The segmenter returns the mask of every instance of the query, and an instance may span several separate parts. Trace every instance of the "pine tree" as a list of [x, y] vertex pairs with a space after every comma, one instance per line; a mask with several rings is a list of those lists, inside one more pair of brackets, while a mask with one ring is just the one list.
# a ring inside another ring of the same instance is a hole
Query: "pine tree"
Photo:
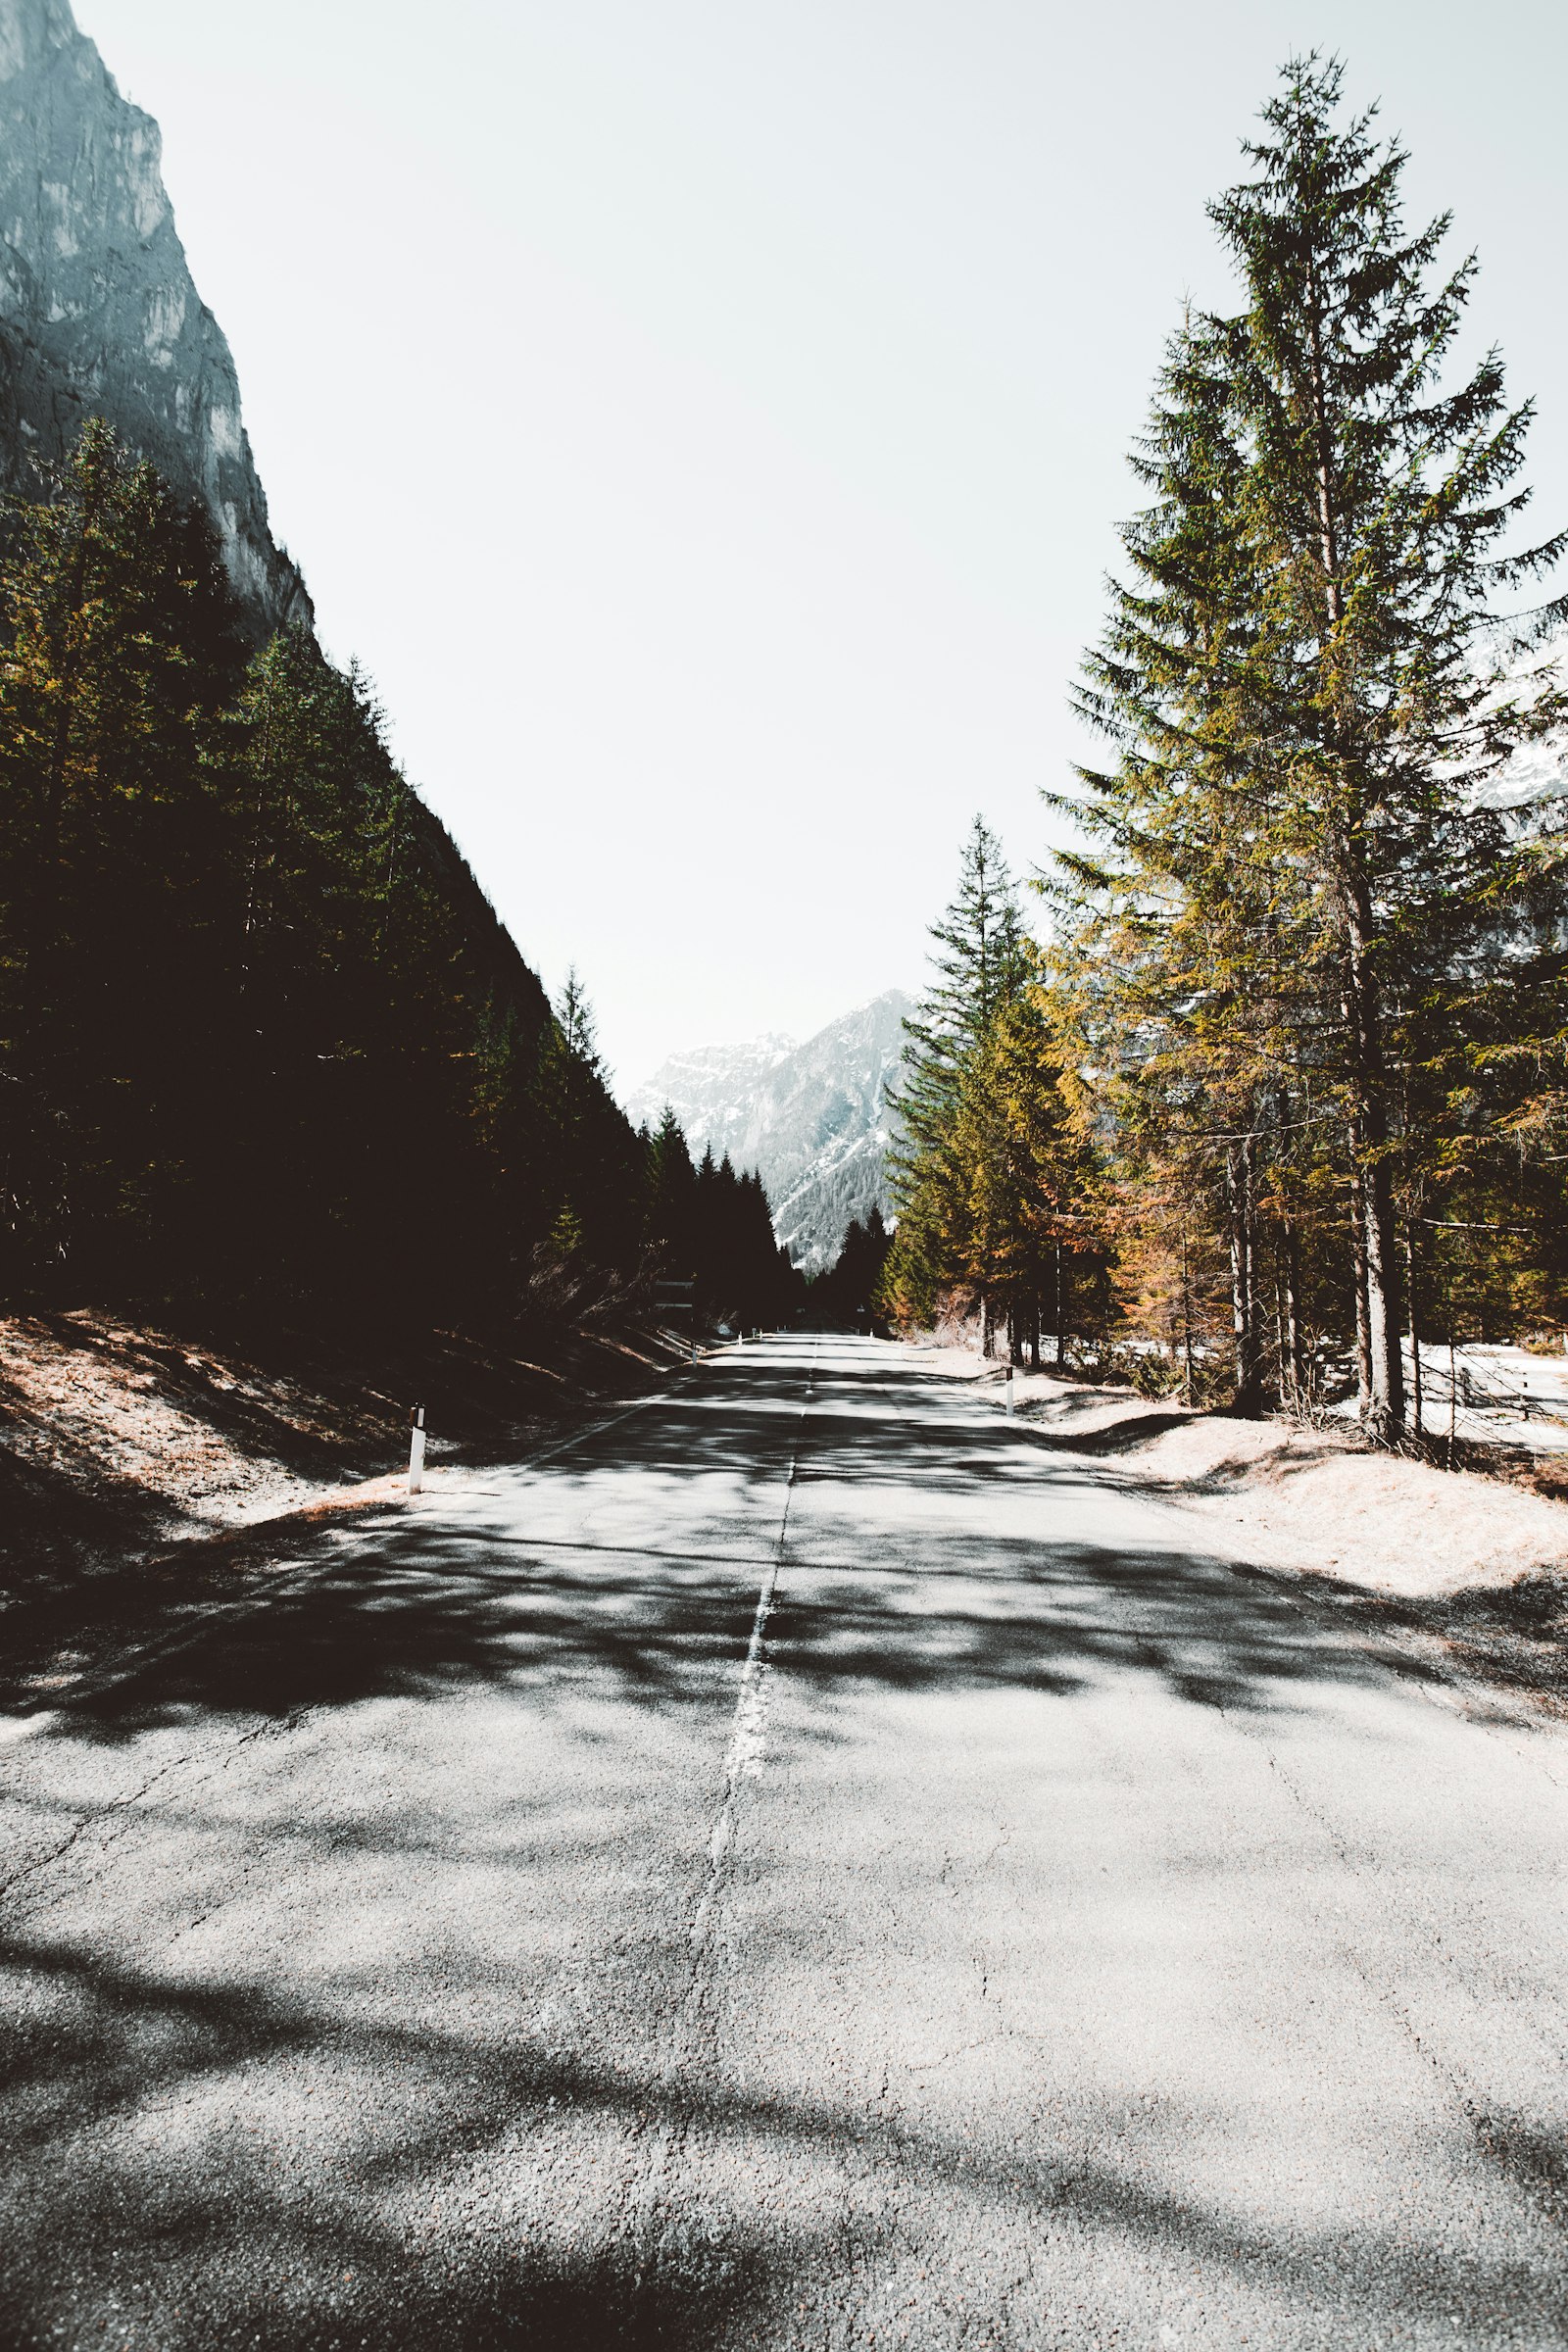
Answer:
[[939, 1141], [956, 1104], [963, 1057], [985, 1033], [997, 1005], [1019, 987], [1022, 970], [1021, 931], [1015, 891], [997, 839], [977, 813], [962, 852], [958, 892], [940, 922], [931, 927], [935, 980], [905, 1026], [906, 1041], [901, 1089], [889, 1099], [902, 1134], [891, 1163], [896, 1175]]
[[581, 1068], [593, 1077], [602, 1077], [602, 1064], [597, 1046], [597, 1023], [588, 998], [575, 965], [570, 965], [555, 1007], [557, 1021], [567, 1049]]
[[884, 1287], [903, 1312], [925, 1319], [942, 1285], [970, 1280], [980, 1292], [988, 1350], [996, 1302], [988, 1266], [965, 1246], [970, 1220], [957, 1128], [967, 1062], [983, 1043], [997, 1012], [1025, 986], [1028, 967], [1016, 893], [997, 839], [977, 814], [962, 854], [958, 894], [933, 929], [935, 979], [905, 1028], [907, 1040], [901, 1083], [889, 1097], [896, 1136], [888, 1160], [889, 1183], [899, 1213], [898, 1242]]
[[1366, 1417], [1377, 1434], [1396, 1434], [1404, 1420], [1394, 1179], [1401, 1093], [1398, 1072], [1410, 1003], [1432, 969], [1431, 945], [1454, 905], [1474, 905], [1502, 847], [1494, 814], [1476, 806], [1475, 790], [1524, 735], [1541, 730], [1562, 708], [1542, 681], [1514, 683], [1506, 654], [1487, 650], [1497, 594], [1556, 560], [1562, 540], [1509, 558], [1496, 550], [1529, 496], [1514, 487], [1532, 409], [1505, 406], [1501, 363], [1494, 352], [1452, 391], [1442, 382], [1476, 269], [1473, 257], [1434, 280], [1446, 216], [1408, 236], [1398, 194], [1405, 158], [1397, 143], [1374, 144], [1369, 114], [1338, 125], [1343, 69], [1313, 60], [1287, 69], [1284, 91], [1263, 111], [1267, 135], [1249, 150], [1259, 175], [1221, 198], [1212, 215], [1244, 273], [1249, 308], [1224, 327], [1224, 350], [1248, 455], [1247, 503], [1253, 536], [1273, 557], [1267, 716], [1271, 735], [1291, 742], [1297, 838], [1323, 877], [1313, 907], [1340, 1012], [1341, 1080], [1356, 1175], [1357, 1293], [1364, 1291], [1371, 1390]]
[[1064, 1362], [1072, 1299], [1099, 1288], [1105, 1211], [1093, 1148], [1074, 1117], [1050, 993], [1038, 979], [996, 1006], [987, 1030], [965, 1061], [952, 1150], [961, 1173], [962, 1230], [952, 1237], [975, 1287], [1005, 1301], [1010, 1358], [1021, 1362], [1026, 1337], [1038, 1368], [1042, 1310], [1050, 1311], [1059, 1362]]
[[1098, 906], [1102, 996], [1118, 1003], [1122, 1074], [1223, 1149], [1236, 1286], [1239, 1387], [1255, 1389], [1259, 1157], [1312, 1192], [1314, 1153], [1279, 1148], [1334, 1112], [1342, 1128], [1364, 1418], [1378, 1435], [1396, 1435], [1404, 1421], [1396, 1176], [1419, 1152], [1408, 1075], [1460, 1008], [1461, 935], [1474, 927], [1503, 844], [1477, 789], [1515, 745], [1560, 715], [1560, 698], [1491, 632], [1498, 596], [1556, 559], [1558, 541], [1510, 557], [1496, 551], [1526, 501], [1513, 485], [1531, 411], [1506, 407], [1495, 354], [1451, 391], [1443, 382], [1475, 265], [1434, 276], [1446, 219], [1407, 236], [1398, 201], [1403, 151], [1373, 141], [1370, 115], [1340, 122], [1341, 68], [1312, 59], [1289, 67], [1250, 155], [1258, 174], [1210, 208], [1246, 287], [1242, 312], [1189, 322], [1174, 344], [1141, 468], [1157, 501], [1125, 534], [1140, 584], [1119, 589], [1104, 651], [1090, 666], [1086, 706], [1122, 753], [1112, 775], [1091, 774], [1088, 822], [1114, 854], [1067, 863], [1069, 888]]
[[892, 1241], [878, 1204], [872, 1203], [863, 1222], [853, 1218], [846, 1230], [836, 1262], [810, 1284], [809, 1298], [813, 1319], [846, 1329], [866, 1329], [877, 1312], [880, 1288]]
[[684, 1133], [673, 1107], [666, 1104], [648, 1146], [648, 1206], [645, 1227], [648, 1245], [658, 1268], [673, 1279], [695, 1279], [695, 1214], [697, 1179]]
[[53, 503], [25, 510], [4, 579], [5, 657], [0, 675], [0, 1060], [6, 1085], [5, 1215], [13, 1279], [37, 1279], [68, 1264], [90, 1283], [116, 1253], [145, 1279], [147, 1248], [164, 1200], [179, 1194], [195, 1142], [193, 1065], [200, 1061], [217, 993], [209, 882], [221, 812], [201, 764], [203, 726], [238, 664], [234, 612], [209, 530], [181, 511], [151, 467], [122, 460], [107, 425], [91, 423], [60, 474]]

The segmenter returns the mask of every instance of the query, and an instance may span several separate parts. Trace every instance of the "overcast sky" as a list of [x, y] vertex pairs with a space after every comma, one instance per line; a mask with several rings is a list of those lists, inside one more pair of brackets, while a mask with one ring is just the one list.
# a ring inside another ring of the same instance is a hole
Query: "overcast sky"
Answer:
[[1238, 142], [1286, 55], [1314, 43], [1345, 53], [1355, 98], [1377, 97], [1411, 148], [1413, 206], [1451, 209], [1483, 262], [1473, 324], [1541, 406], [1532, 466], [1543, 527], [1568, 517], [1568, 324], [1563, 294], [1568, 12], [1560, 0], [1462, 7], [1447, 0], [1206, 0], [1061, 7], [1029, 0], [75, 0], [121, 87], [163, 123], [166, 176], [198, 284], [231, 339], [275, 528], [305, 569], [329, 652], [373, 673], [408, 771], [448, 821], [520, 945], [553, 989], [577, 961], [621, 1083], [636, 1084], [672, 1049], [777, 1029], [802, 1035], [888, 986], [919, 984], [925, 926], [949, 895], [963, 828], [983, 808], [1023, 869], [1048, 852], [1040, 788], [1059, 781], [1076, 748], [1064, 701], [1131, 493], [1123, 460], [1181, 300], [1226, 293], [1203, 203], [1238, 172]]

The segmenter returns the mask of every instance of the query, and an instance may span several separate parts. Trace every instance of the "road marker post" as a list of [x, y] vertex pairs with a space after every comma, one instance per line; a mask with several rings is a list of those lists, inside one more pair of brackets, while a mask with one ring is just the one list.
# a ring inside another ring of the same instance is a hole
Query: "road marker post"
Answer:
[[411, 1443], [408, 1475], [408, 1492], [411, 1496], [421, 1492], [425, 1447], [425, 1407], [414, 1406], [410, 1413]]
[[1005, 1400], [1005, 1416], [1010, 1419], [1014, 1414], [1014, 1380], [1013, 1367], [1009, 1364], [1006, 1371], [1004, 1387]]

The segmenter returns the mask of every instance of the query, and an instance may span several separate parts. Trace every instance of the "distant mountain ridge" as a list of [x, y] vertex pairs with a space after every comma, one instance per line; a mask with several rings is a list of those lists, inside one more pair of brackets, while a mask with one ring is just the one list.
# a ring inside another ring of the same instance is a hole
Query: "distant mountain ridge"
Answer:
[[716, 1160], [727, 1153], [737, 1168], [754, 1164], [745, 1156], [754, 1105], [774, 1070], [799, 1051], [796, 1041], [785, 1034], [771, 1034], [743, 1044], [707, 1046], [672, 1055], [647, 1084], [635, 1091], [624, 1106], [634, 1122], [656, 1127], [666, 1103], [675, 1108], [694, 1153], [700, 1157], [705, 1147], [710, 1147]]
[[94, 43], [78, 30], [67, 0], [0, 0], [0, 487], [35, 498], [90, 416], [105, 416], [129, 450], [152, 461], [179, 494], [202, 503], [217, 531], [228, 575], [258, 637], [290, 620], [313, 626], [313, 609], [298, 568], [275, 543], [243, 421], [236, 369], [226, 339], [194, 286], [161, 175], [162, 138], [156, 122], [122, 97]]
[[710, 1046], [672, 1056], [625, 1104], [631, 1119], [656, 1124], [666, 1102], [674, 1109], [697, 1155], [706, 1148], [760, 1174], [772, 1208], [776, 1233], [796, 1263], [810, 1273], [834, 1262], [851, 1218], [864, 1219], [874, 1204], [891, 1217], [884, 1161], [892, 1131], [886, 1094], [902, 1069], [905, 1019], [914, 1008], [912, 998], [894, 989], [825, 1027], [802, 1045], [775, 1034], [735, 1046]]

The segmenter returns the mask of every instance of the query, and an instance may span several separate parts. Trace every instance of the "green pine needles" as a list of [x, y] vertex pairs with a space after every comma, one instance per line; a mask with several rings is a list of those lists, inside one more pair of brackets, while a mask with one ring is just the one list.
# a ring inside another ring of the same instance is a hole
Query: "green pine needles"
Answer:
[[1064, 797], [1087, 841], [1056, 862], [1057, 969], [1132, 1192], [1167, 1200], [1206, 1190], [1229, 1246], [1238, 1398], [1257, 1403], [1272, 1337], [1282, 1392], [1305, 1391], [1303, 1245], [1332, 1259], [1337, 1227], [1344, 1262], [1319, 1268], [1311, 1315], [1327, 1326], [1348, 1309], [1364, 1421], [1386, 1439], [1405, 1427], [1408, 1226], [1435, 1189], [1479, 1172], [1507, 1118], [1507, 1090], [1475, 1084], [1489, 1057], [1470, 1016], [1505, 948], [1509, 827], [1486, 789], [1514, 750], [1561, 723], [1564, 696], [1538, 648], [1563, 608], [1510, 612], [1520, 587], [1548, 573], [1566, 543], [1514, 544], [1529, 492], [1518, 485], [1530, 406], [1509, 406], [1494, 351], [1452, 385], [1447, 381], [1476, 262], [1441, 267], [1447, 218], [1408, 231], [1399, 203], [1404, 151], [1376, 137], [1374, 114], [1343, 115], [1341, 65], [1314, 57], [1290, 65], [1247, 153], [1252, 173], [1209, 208], [1243, 286], [1235, 314], [1189, 317], [1171, 342], [1135, 471], [1151, 502], [1122, 532], [1128, 562], [1100, 649], [1086, 662], [1079, 709], [1116, 755]]
[[1037, 952], [1021, 922], [1018, 896], [996, 838], [977, 814], [962, 853], [958, 893], [932, 932], [934, 980], [906, 1030], [903, 1083], [890, 1103], [898, 1129], [888, 1167], [900, 1224], [877, 1287], [882, 1309], [903, 1324], [930, 1321], [945, 1294], [956, 1291], [978, 1298], [987, 1353], [1004, 1320], [1010, 1353], [1039, 1361], [1043, 1313], [1060, 1355], [1077, 1274], [1097, 1265], [1098, 1231], [1088, 1152], [1070, 1110]]
[[1508, 760], [1568, 720], [1551, 640], [1568, 613], [1544, 588], [1568, 540], [1529, 540], [1521, 476], [1531, 406], [1509, 403], [1497, 353], [1456, 366], [1475, 258], [1446, 266], [1446, 216], [1413, 230], [1402, 215], [1403, 148], [1345, 106], [1343, 67], [1314, 55], [1288, 65], [1246, 154], [1249, 175], [1208, 208], [1238, 275], [1234, 311], [1188, 314], [1169, 341], [1133, 468], [1145, 503], [1121, 532], [1125, 559], [1101, 643], [1085, 661], [1076, 706], [1109, 754], [1051, 800], [1074, 831], [1043, 884], [1054, 917], [1048, 951], [1029, 949], [995, 842], [977, 823], [956, 905], [937, 932], [937, 980], [911, 1030], [893, 1171], [902, 1219], [883, 1288], [890, 1308], [930, 1312], [946, 1286], [1000, 1299], [1051, 1298], [1057, 1246], [1111, 1270], [1102, 1335], [1130, 1341], [1133, 1369], [1210, 1396], [1224, 1360], [1235, 1406], [1310, 1405], [1350, 1380], [1368, 1432], [1393, 1442], [1408, 1427], [1420, 1338], [1511, 1337], [1568, 1314], [1563, 1184], [1568, 1117], [1564, 798], [1498, 789]]

